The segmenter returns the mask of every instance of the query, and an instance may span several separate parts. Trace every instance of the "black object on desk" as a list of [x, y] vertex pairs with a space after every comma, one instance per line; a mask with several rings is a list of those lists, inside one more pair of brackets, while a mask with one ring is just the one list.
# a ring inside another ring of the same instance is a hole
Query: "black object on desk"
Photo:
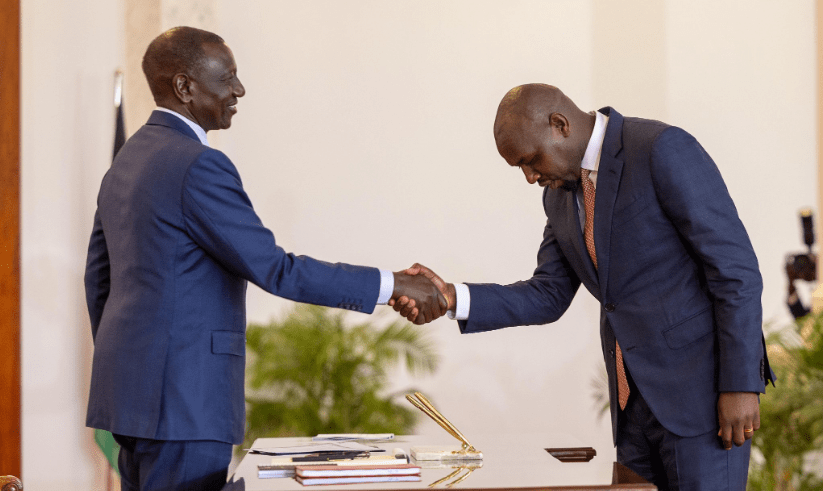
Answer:
[[335, 460], [351, 460], [357, 458], [368, 457], [370, 452], [351, 451], [353, 452], [320, 452], [303, 456], [291, 457], [292, 462], [317, 462]]
[[596, 450], [591, 447], [573, 447], [571, 448], [546, 448], [545, 450], [553, 456], [562, 462], [589, 462], [596, 454]]

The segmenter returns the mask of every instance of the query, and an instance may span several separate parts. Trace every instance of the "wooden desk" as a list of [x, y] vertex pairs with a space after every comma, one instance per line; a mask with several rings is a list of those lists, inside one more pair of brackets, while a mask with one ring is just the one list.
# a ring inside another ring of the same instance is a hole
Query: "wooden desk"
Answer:
[[[465, 480], [450, 489], [465, 490], [509, 489], [584, 490], [652, 490], [657, 489], [625, 467], [597, 455], [590, 462], [576, 463], [562, 463], [544, 449], [554, 447], [581, 446], [566, 439], [544, 434], [540, 435], [479, 435], [470, 437], [471, 441], [484, 455], [482, 467], [472, 472]], [[446, 476], [456, 469], [450, 467], [428, 468], [426, 463], [417, 463], [423, 467], [420, 482], [410, 482], [312, 486], [305, 487], [290, 478], [257, 479], [257, 465], [271, 462], [271, 456], [247, 454], [238, 466], [231, 481], [244, 480], [243, 484], [227, 484], [226, 491], [300, 490], [313, 489], [320, 491], [341, 489], [346, 490], [362, 489], [371, 490], [387, 489], [392, 490], [427, 489], [428, 485]], [[410, 447], [420, 445], [453, 445], [457, 442], [446, 435], [442, 437], [398, 436], [391, 442], [375, 444], [390, 451], [398, 446], [408, 452]], [[267, 447], [291, 445], [308, 442], [309, 438], [285, 438], [281, 439], [260, 439], [255, 442], [254, 447]], [[444, 483], [433, 489], [446, 488]]]

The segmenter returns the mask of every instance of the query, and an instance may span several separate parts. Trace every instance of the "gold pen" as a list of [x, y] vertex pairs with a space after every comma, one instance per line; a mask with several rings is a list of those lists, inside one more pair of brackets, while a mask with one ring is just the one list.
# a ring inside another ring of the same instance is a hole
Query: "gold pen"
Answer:
[[415, 392], [413, 396], [407, 393], [406, 397], [412, 404], [426, 414], [451, 435], [462, 442], [462, 450], [458, 453], [462, 454], [475, 453], [480, 453], [455, 426], [437, 410], [425, 396], [419, 392]]

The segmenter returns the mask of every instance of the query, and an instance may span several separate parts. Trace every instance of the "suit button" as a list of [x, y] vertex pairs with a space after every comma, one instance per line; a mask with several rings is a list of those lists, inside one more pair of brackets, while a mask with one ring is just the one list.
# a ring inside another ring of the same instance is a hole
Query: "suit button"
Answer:
[[606, 303], [608, 304], [605, 304], [604, 308], [606, 312], [613, 312], [615, 309], [615, 304], [611, 303]]

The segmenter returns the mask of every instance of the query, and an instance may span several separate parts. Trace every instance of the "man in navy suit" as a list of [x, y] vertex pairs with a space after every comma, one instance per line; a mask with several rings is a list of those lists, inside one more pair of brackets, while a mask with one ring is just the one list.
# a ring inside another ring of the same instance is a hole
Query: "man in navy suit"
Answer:
[[[768, 365], [761, 325], [761, 278], [752, 246], [716, 165], [694, 138], [681, 129], [655, 121], [625, 117], [611, 108], [584, 113], [556, 87], [532, 83], [512, 89], [501, 102], [493, 128], [498, 151], [510, 166], [521, 169], [529, 183], [546, 187], [542, 198], [547, 220], [533, 278], [505, 286], [493, 284], [446, 284], [429, 269], [417, 264], [406, 272], [425, 275], [436, 282], [449, 301], [450, 317], [457, 318], [462, 333], [482, 332], [510, 326], [545, 324], [557, 320], [569, 306], [581, 283], [600, 301], [602, 348], [609, 378], [612, 425], [618, 460], [663, 489], [698, 490], [745, 489], [751, 436], [759, 427], [759, 395], [773, 376]], [[401, 297], [394, 309], [414, 319]]]
[[421, 324], [445, 313], [445, 301], [430, 280], [361, 266], [332, 264], [285, 252], [256, 215], [242, 185], [238, 171], [226, 155], [208, 146], [207, 131], [229, 128], [239, 98], [245, 94], [231, 51], [217, 34], [183, 26], [163, 33], [148, 46], [142, 66], [159, 109], [123, 146], [102, 182], [88, 254], [85, 282], [94, 346], [87, 426], [111, 431], [121, 446], [119, 461], [123, 490], [218, 490], [225, 484], [232, 444], [239, 444], [244, 436], [245, 296], [248, 281], [273, 294], [296, 301], [371, 313], [377, 304], [390, 303], [401, 294], [415, 298]]

